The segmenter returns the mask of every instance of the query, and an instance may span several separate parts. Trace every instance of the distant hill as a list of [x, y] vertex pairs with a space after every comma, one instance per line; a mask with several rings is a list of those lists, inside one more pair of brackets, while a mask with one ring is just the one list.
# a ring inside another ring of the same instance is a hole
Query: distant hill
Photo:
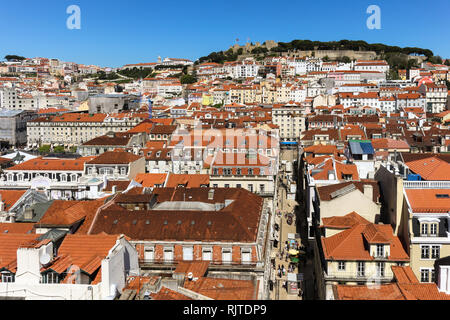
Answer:
[[415, 47], [405, 47], [391, 46], [379, 43], [371, 44], [361, 40], [354, 41], [350, 40], [345, 40], [325, 42], [305, 40], [294, 40], [290, 42], [276, 42], [269, 40], [260, 45], [259, 43], [253, 44], [248, 43], [244, 46], [235, 45], [231, 47], [226, 51], [213, 52], [206, 56], [200, 58], [195, 62], [199, 63], [210, 62], [222, 63], [226, 61], [235, 61], [242, 57], [251, 56], [263, 57], [281, 53], [306, 53], [319, 57], [323, 57], [326, 53], [330, 53], [332, 57], [328, 58], [335, 58], [342, 57], [344, 52], [354, 59], [371, 58], [383, 58], [394, 55], [403, 56], [410, 60], [412, 55], [421, 59], [419, 60], [429, 59], [434, 56], [432, 50]]

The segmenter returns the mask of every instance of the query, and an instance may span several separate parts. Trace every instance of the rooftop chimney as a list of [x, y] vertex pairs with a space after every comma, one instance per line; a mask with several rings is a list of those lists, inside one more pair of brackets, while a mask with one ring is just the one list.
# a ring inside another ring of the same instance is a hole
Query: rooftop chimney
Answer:
[[364, 195], [370, 199], [373, 200], [373, 186], [369, 184], [364, 184]]

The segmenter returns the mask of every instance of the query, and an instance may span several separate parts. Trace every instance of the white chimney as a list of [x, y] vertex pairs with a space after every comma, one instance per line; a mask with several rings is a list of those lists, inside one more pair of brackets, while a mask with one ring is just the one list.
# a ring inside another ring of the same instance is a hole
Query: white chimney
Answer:
[[438, 274], [438, 288], [440, 292], [444, 292], [448, 294], [450, 294], [450, 266], [444, 265], [438, 266], [439, 269]]
[[364, 184], [364, 195], [370, 199], [373, 200], [373, 186], [369, 184]]
[[39, 250], [35, 248], [28, 248], [24, 247], [17, 250], [17, 269], [15, 283], [34, 284], [39, 284], [40, 280], [40, 259]]

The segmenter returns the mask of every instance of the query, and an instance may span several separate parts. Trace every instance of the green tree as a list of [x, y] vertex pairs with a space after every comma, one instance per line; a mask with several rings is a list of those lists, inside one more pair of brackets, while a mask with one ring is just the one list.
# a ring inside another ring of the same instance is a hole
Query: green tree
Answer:
[[181, 84], [189, 84], [197, 82], [197, 78], [194, 75], [188, 74], [184, 75], [182, 75], [180, 79]]
[[15, 55], [6, 55], [4, 58], [5, 60], [10, 61], [17, 60], [22, 61], [26, 59], [26, 58], [21, 56]]
[[56, 146], [53, 148], [53, 152], [56, 153], [64, 153], [65, 150], [63, 146]]
[[326, 56], [324, 56], [322, 60], [325, 62], [328, 62], [330, 60], [327, 54]]
[[38, 149], [41, 154], [45, 154], [50, 152], [51, 146], [49, 145], [41, 145], [43, 146], [39, 147], [39, 149]]
[[432, 63], [433, 64], [442, 64], [443, 60], [440, 56], [432, 56], [428, 58], [428, 61]]
[[345, 63], [350, 63], [351, 61], [351, 60], [348, 56], [344, 56], [343, 58], [342, 56], [342, 62]]

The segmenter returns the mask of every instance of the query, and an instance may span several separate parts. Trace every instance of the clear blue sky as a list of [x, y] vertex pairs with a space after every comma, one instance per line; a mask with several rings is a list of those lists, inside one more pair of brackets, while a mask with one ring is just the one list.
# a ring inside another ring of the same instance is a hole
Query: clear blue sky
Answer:
[[[435, 54], [450, 59], [450, 0], [425, 1], [421, 0], [351, 0], [335, 1], [317, 0], [313, 1], [299, 0], [286, 1], [220, 0], [199, 1], [105, 0], [26, 0], [22, 1], [2, 1], [0, 9], [0, 60], [7, 54], [16, 54], [28, 57], [47, 57], [87, 64], [116, 67], [131, 63], [156, 61], [157, 56], [196, 59], [213, 51], [227, 50], [239, 38], [239, 43], [244, 45], [249, 37], [251, 42], [271, 40], [288, 42], [295, 39], [304, 39], [326, 41], [346, 39], [353, 40], [364, 40], [370, 43], [380, 42], [390, 45], [413, 46], [431, 49]], [[73, 3], [81, 8], [81, 30], [70, 30], [66, 28], [67, 13], [66, 8]], [[371, 3], [381, 7], [381, 30], [369, 30], [366, 26], [367, 15], [366, 10]]]

